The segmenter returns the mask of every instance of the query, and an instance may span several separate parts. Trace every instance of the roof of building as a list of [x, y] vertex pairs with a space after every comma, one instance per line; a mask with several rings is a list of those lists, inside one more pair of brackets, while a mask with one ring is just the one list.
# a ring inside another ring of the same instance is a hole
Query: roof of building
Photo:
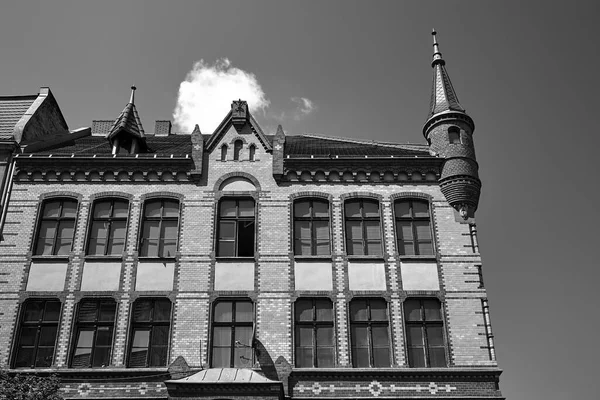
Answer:
[[171, 382], [180, 384], [190, 383], [188, 384], [199, 383], [212, 383], [216, 384], [233, 383], [278, 383], [278, 381], [274, 381], [250, 369], [242, 368], [210, 368], [198, 372], [190, 376], [180, 379], [171, 381]]
[[112, 126], [107, 136], [111, 139], [120, 132], [123, 131], [136, 137], [142, 138], [145, 136], [139, 115], [135, 106], [134, 99], [136, 87], [132, 86], [132, 91], [130, 100]]
[[12, 139], [15, 127], [18, 122], [30, 107], [38, 96], [37, 94], [33, 95], [13, 96], [0, 96], [0, 139]]

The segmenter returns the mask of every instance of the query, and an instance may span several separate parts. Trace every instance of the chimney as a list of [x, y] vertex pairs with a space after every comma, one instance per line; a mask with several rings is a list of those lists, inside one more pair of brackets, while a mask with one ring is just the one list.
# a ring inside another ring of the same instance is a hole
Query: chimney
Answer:
[[171, 121], [167, 120], [158, 120], [156, 121], [155, 122], [155, 126], [154, 135], [157, 136], [169, 136], [171, 133]]

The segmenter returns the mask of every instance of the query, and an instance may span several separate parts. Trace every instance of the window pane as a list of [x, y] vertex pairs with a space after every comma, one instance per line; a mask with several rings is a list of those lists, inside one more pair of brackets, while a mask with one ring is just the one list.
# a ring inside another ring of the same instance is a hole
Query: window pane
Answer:
[[315, 232], [315, 235], [317, 239], [322, 239], [329, 240], [329, 228], [328, 221], [314, 221], [313, 224]]
[[113, 211], [113, 215], [111, 215], [115, 218], [127, 218], [128, 214], [128, 202], [122, 201], [115, 201], [114, 204]]
[[418, 321], [422, 320], [421, 315], [420, 305], [420, 301], [418, 300], [407, 300], [404, 302], [405, 318], [406, 320], [411, 321]]
[[235, 256], [235, 243], [232, 241], [219, 241], [218, 244], [218, 256], [226, 257], [231, 256]]
[[420, 242], [419, 244], [418, 242], [419, 254], [422, 255], [432, 255], [434, 254], [433, 249], [433, 244], [430, 242]]
[[390, 365], [390, 357], [389, 348], [385, 347], [381, 347], [383, 348], [374, 348], [373, 351], [373, 367], [389, 367]]
[[429, 355], [430, 367], [446, 367], [445, 352], [445, 350], [442, 346], [441, 348], [430, 348], [429, 351]]
[[328, 202], [314, 201], [313, 204], [313, 211], [314, 217], [322, 218], [326, 218], [329, 217]]
[[407, 330], [406, 332], [407, 338], [407, 342], [408, 346], [423, 346], [424, 344], [423, 329], [419, 326], [407, 326]]
[[160, 224], [160, 221], [156, 220], [157, 221], [144, 221], [143, 228], [143, 233], [142, 231], [143, 238], [150, 239], [158, 239], [160, 236], [160, 232], [159, 228]]
[[133, 318], [134, 322], [139, 322], [150, 321], [151, 312], [152, 308], [152, 301], [148, 300], [139, 300], [135, 302], [134, 309], [134, 314]]
[[423, 306], [425, 310], [425, 319], [429, 321], [436, 320], [442, 320], [440, 305], [439, 301], [435, 299], [424, 299], [423, 302]]
[[169, 218], [178, 218], [179, 216], [179, 202], [174, 200], [165, 200], [163, 206], [163, 216]]
[[347, 239], [349, 240], [358, 239], [362, 239], [362, 223], [359, 221], [347, 221], [346, 224], [346, 229]]
[[311, 300], [299, 300], [296, 302], [295, 313], [296, 321], [313, 321], [313, 305]]
[[316, 352], [317, 350], [317, 366], [323, 368], [334, 367], [334, 347], [317, 347]]
[[319, 327], [318, 326], [316, 335], [317, 339], [317, 346], [332, 346], [334, 343], [334, 338], [333, 327]]
[[239, 216], [242, 217], [253, 217], [254, 215], [254, 201], [252, 200], [239, 200]]
[[412, 367], [421, 368], [426, 367], [425, 362], [425, 355], [424, 348], [408, 348], [408, 352], [409, 364]]
[[101, 326], [97, 328], [96, 337], [96, 346], [106, 346], [110, 347], [112, 342], [112, 328], [107, 326]]
[[253, 349], [241, 346], [239, 346], [234, 348], [234, 360], [233, 367], [252, 367], [252, 350]]
[[94, 301], [82, 301], [79, 306], [78, 321], [81, 322], [91, 322], [96, 321], [97, 313], [97, 303]]
[[89, 367], [90, 363], [91, 353], [91, 348], [76, 348], [73, 356], [72, 365], [73, 368], [85, 368]]
[[38, 367], [50, 367], [52, 363], [53, 355], [54, 351], [54, 347], [49, 347], [51, 348], [38, 348], [35, 366]]
[[100, 306], [99, 321], [110, 321], [108, 322], [114, 321], [114, 318], [116, 310], [116, 303], [112, 302], [103, 302]]
[[401, 254], [404, 255], [414, 255], [415, 253], [414, 249], [414, 245], [412, 241], [405, 241], [402, 247], [401, 248]]
[[236, 215], [236, 202], [233, 200], [222, 200], [220, 204], [220, 211], [219, 215], [222, 217], [235, 217]]
[[56, 341], [56, 337], [58, 326], [45, 326], [40, 329], [40, 334], [38, 340], [38, 346], [54, 346]]
[[41, 320], [44, 303], [39, 301], [31, 301], [26, 303], [25, 313], [24, 317], [24, 321], [28, 321], [35, 322]]
[[316, 255], [330, 255], [330, 245], [329, 240], [325, 241], [318, 241], [316, 245]]
[[333, 321], [333, 310], [331, 301], [322, 299], [314, 301], [316, 302], [317, 316], [317, 321]]
[[440, 326], [428, 326], [427, 329], [427, 333], [428, 345], [431, 346], [442, 346], [444, 345], [443, 336], [443, 328]]
[[417, 236], [419, 240], [431, 240], [431, 231], [430, 226], [428, 221], [415, 221], [414, 224], [416, 231]]
[[368, 320], [367, 308], [366, 304], [366, 300], [353, 300], [350, 304], [350, 316], [352, 321], [364, 321]]
[[151, 347], [160, 346], [165, 346], [168, 344], [169, 336], [169, 326], [156, 326], [152, 328]]
[[146, 217], [150, 217], [157, 218], [161, 216], [161, 201], [150, 201], [152, 202], [147, 202], [145, 208], [145, 215]]
[[402, 239], [406, 241], [413, 241], [412, 225], [410, 221], [398, 221], [397, 226], [397, 230], [399, 239]]
[[368, 347], [368, 328], [365, 326], [351, 326], [352, 344], [353, 347]]
[[313, 349], [310, 347], [296, 347], [296, 367], [313, 367]]
[[420, 217], [418, 218], [425, 217], [429, 217], [429, 210], [428, 203], [424, 202], [419, 202], [415, 201], [412, 203], [413, 207], [413, 211], [414, 217]]
[[383, 300], [370, 300], [371, 320], [376, 321], [387, 321], [387, 303]]
[[300, 326], [298, 327], [297, 328], [297, 336], [296, 338], [298, 347], [299, 346], [312, 346], [313, 344], [313, 330], [312, 326], [308, 327]]
[[232, 321], [232, 302], [218, 302], [215, 306], [215, 310], [214, 321], [219, 322], [228, 322]]
[[235, 239], [235, 222], [233, 221], [220, 221], [219, 228], [219, 239], [227, 239], [231, 240]]
[[409, 202], [407, 201], [403, 201], [399, 202], [395, 202], [395, 214], [396, 218], [403, 218], [410, 217], [410, 213]]
[[369, 217], [379, 217], [379, 203], [377, 202], [373, 202], [365, 201], [364, 200], [363, 205], [364, 216], [368, 218]]
[[229, 347], [219, 348], [213, 347], [212, 358], [212, 367], [230, 367], [231, 350]]
[[95, 203], [93, 217], [96, 218], [106, 218], [110, 217], [110, 212], [111, 202], [109, 201], [101, 201], [103, 202], [99, 202]]
[[59, 319], [61, 304], [59, 301], [46, 301], [45, 304], [45, 309], [43, 319], [43, 321], [49, 322], [50, 321], [58, 321]]
[[299, 201], [294, 203], [294, 216], [297, 217], [310, 217], [310, 202], [308, 201]]
[[372, 343], [373, 347], [380, 347], [385, 348], [389, 347], [388, 328], [387, 326], [372, 326]]
[[132, 347], [137, 348], [146, 348], [148, 347], [150, 334], [149, 330], [135, 330], [134, 335], [132, 343]]
[[345, 203], [345, 213], [346, 217], [361, 217], [360, 208], [360, 203], [357, 201], [350, 201]]
[[130, 355], [129, 362], [129, 367], [145, 367], [148, 353], [148, 349], [146, 348], [132, 348]]
[[109, 357], [111, 348], [109, 347], [102, 347], [98, 348], [95, 348], [94, 353], [94, 355], [92, 363], [92, 367], [103, 367], [109, 365], [110, 363]]
[[155, 347], [151, 349], [150, 353], [150, 357], [149, 366], [164, 366], [166, 365], [167, 357], [167, 350], [168, 350], [166, 346], [162, 347]]
[[15, 362], [15, 367], [29, 367], [33, 366], [34, 362], [33, 358], [34, 356], [34, 349], [32, 348], [20, 348], [18, 351]]
[[367, 244], [367, 254], [370, 255], [380, 255], [382, 254], [382, 250], [380, 241], [369, 241]]
[[77, 344], [77, 348], [91, 348], [93, 345], [94, 331], [92, 330], [80, 330], [79, 333]]
[[153, 321], [170, 321], [171, 307], [171, 302], [168, 300], [155, 300]]
[[50, 202], [46, 202], [43, 207], [43, 212], [42, 216], [44, 217], [55, 218], [60, 216], [60, 201], [52, 201]]
[[241, 221], [238, 225], [238, 256], [245, 257], [254, 256], [254, 221]]
[[166, 239], [177, 239], [178, 235], [178, 225], [177, 221], [168, 221], [163, 220], [162, 224], [162, 228], [163, 232], [162, 233], [161, 238]]
[[294, 234], [295, 238], [309, 239], [311, 238], [310, 221], [296, 221], [294, 225], [295, 229], [295, 233]]
[[253, 317], [253, 304], [250, 302], [236, 302], [236, 313], [235, 317], [237, 322], [252, 322], [254, 318]]
[[76, 217], [77, 207], [77, 202], [75, 201], [63, 201], [62, 216], [62, 217], [67, 218], [74, 218]]
[[365, 368], [370, 367], [369, 353], [368, 348], [357, 348], [353, 347], [352, 352], [353, 366], [357, 368]]
[[31, 346], [35, 345], [35, 340], [37, 332], [37, 327], [23, 327], [21, 330], [19, 345], [22, 346]]
[[365, 254], [364, 250], [365, 251], [362, 240], [357, 240], [359, 241], [353, 241], [348, 244], [348, 248], [347, 250], [349, 255], [363, 255]]
[[235, 346], [241, 346], [245, 348], [249, 348], [248, 346], [252, 347], [252, 338], [253, 328], [250, 326], [245, 326], [239, 327], [238, 325], [235, 330], [234, 340]]

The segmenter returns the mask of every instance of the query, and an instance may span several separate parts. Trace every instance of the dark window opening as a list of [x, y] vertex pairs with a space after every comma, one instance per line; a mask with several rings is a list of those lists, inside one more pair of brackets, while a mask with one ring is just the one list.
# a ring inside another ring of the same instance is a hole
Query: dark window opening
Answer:
[[255, 145], [251, 145], [249, 148], [249, 160], [251, 161], [255, 161], [255, 153], [256, 147]]
[[226, 161], [227, 157], [227, 152], [228, 150], [226, 145], [222, 145], [221, 150], [221, 161]]
[[294, 255], [331, 255], [330, 244], [329, 211], [329, 202], [322, 200], [299, 200], [294, 203]]
[[410, 200], [396, 201], [394, 206], [395, 210], [397, 245], [398, 251], [400, 255], [433, 255], [434, 251], [430, 217], [429, 205], [428, 201]]
[[244, 143], [240, 140], [236, 140], [234, 143], [234, 160], [239, 160], [240, 158], [240, 154], [243, 144]]
[[217, 256], [226, 257], [250, 257], [254, 256], [255, 241], [255, 204], [253, 199], [225, 199], [219, 203]]
[[352, 362], [354, 367], [360, 368], [373, 367], [390, 367], [391, 363], [390, 356], [389, 323], [387, 304], [385, 300], [381, 299], [355, 299], [350, 302], [350, 318], [351, 340]]
[[33, 300], [28, 300], [23, 304], [21, 314], [21, 323], [17, 340], [15, 361], [14, 362], [15, 368], [29, 368], [50, 367], [52, 364], [57, 335], [59, 319], [61, 310], [61, 303], [57, 300], [46, 300], [37, 299]]
[[460, 129], [457, 127], [451, 127], [449, 128], [448, 129], [448, 133], [449, 143], [452, 144], [458, 144], [462, 143], [461, 140], [461, 136]]
[[72, 249], [77, 211], [77, 201], [68, 199], [57, 199], [44, 202], [41, 211], [34, 252], [35, 255], [64, 255], [69, 253]]
[[179, 204], [177, 200], [160, 199], [145, 202], [144, 213], [140, 242], [140, 256], [145, 257], [159, 257], [164, 258], [175, 257], [177, 246], [179, 218]]
[[334, 367], [335, 351], [333, 312], [333, 306], [331, 301], [327, 299], [299, 299], [295, 304], [295, 363], [296, 367], [319, 367], [323, 368]]
[[374, 200], [349, 200], [345, 204], [346, 242], [347, 255], [382, 255], [382, 247], [379, 206], [379, 202]]
[[116, 199], [98, 201], [94, 204], [88, 242], [87, 255], [107, 255], [120, 256], [124, 252], [126, 239], [127, 217], [128, 219], [129, 206], [127, 201]]
[[406, 338], [409, 366], [418, 368], [431, 367], [446, 367], [446, 348], [444, 334], [443, 320], [440, 302], [436, 299], [407, 299], [404, 303], [404, 316], [406, 328]]
[[110, 365], [110, 359], [113, 339], [114, 323], [116, 312], [116, 302], [111, 299], [88, 299], [82, 301], [79, 305], [77, 316], [76, 325], [74, 351], [72, 356], [71, 367], [76, 368], [103, 367]]
[[244, 299], [240, 300], [218, 301], [214, 304], [212, 319], [211, 362], [211, 367], [253, 367], [253, 353], [254, 315], [253, 304], [250, 300]]
[[128, 367], [145, 367], [166, 366], [167, 362], [170, 327], [171, 311], [171, 302], [167, 299], [140, 299], [134, 303], [132, 311], [132, 322], [131, 337], [128, 361]]

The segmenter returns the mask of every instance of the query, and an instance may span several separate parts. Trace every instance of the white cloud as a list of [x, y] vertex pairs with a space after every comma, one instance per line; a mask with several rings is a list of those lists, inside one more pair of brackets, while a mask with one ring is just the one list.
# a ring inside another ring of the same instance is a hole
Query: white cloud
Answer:
[[173, 113], [174, 122], [182, 132], [191, 132], [197, 123], [203, 133], [212, 133], [228, 112], [229, 112], [232, 100], [242, 99], [247, 101], [251, 112], [264, 111], [271, 104], [254, 74], [232, 66], [230, 61], [226, 58], [221, 58], [211, 65], [202, 60], [196, 62], [188, 73], [185, 80], [180, 84], [177, 104]]
[[316, 106], [313, 101], [307, 98], [303, 97], [293, 97], [290, 99], [298, 105], [298, 107], [295, 114], [294, 119], [298, 120], [302, 117], [306, 116], [316, 110]]

